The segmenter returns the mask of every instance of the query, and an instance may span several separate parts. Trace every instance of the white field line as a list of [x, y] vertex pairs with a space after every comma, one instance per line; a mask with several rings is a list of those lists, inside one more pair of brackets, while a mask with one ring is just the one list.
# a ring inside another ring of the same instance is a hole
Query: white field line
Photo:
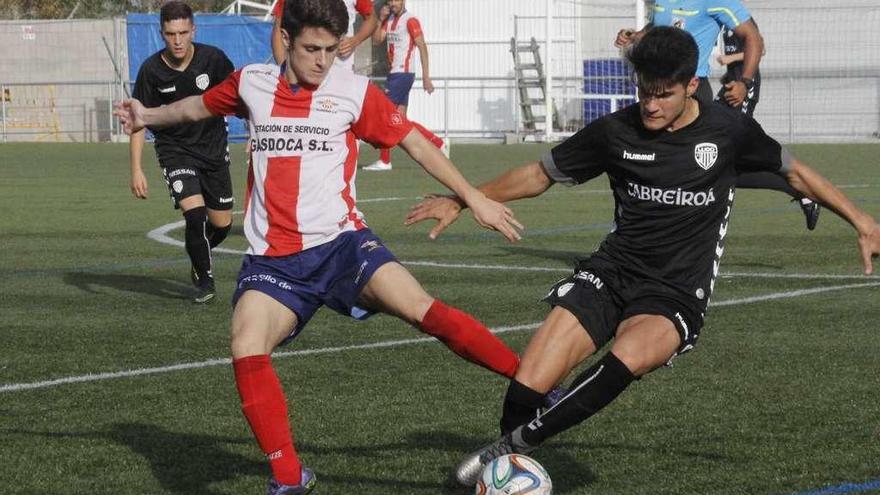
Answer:
[[[67, 384], [99, 381], [130, 377], [167, 373], [176, 371], [205, 368], [232, 364], [230, 358], [219, 358], [199, 362], [181, 363], [167, 366], [73, 376], [37, 382], [0, 385], [0, 393], [47, 388]], [[711, 307], [733, 306], [775, 300], [799, 297], [827, 292], [874, 287], [880, 287], [880, 282], [841, 285], [775, 293], [710, 303]], [[397, 340], [355, 345], [280, 352], [272, 354], [274, 359], [324, 354], [332, 354], [350, 351], [398, 347], [408, 345], [439, 342], [429, 337]], [[498, 327], [491, 330], [495, 334], [534, 329], [539, 326], [540, 322], [522, 325]]]
[[[566, 267], [532, 267], [476, 264], [446, 263], [427, 261], [401, 260], [405, 265], [440, 268], [510, 271], [548, 272], [559, 273], [569, 273], [573, 269]], [[847, 280], [851, 279], [880, 280], [880, 276], [876, 275], [867, 276], [863, 275], [778, 273], [769, 272], [765, 273], [755, 272], [723, 272], [720, 277], [742, 277], [767, 278], [817, 280]], [[184, 227], [186, 223], [182, 220], [161, 226], [147, 233], [147, 237], [157, 242], [171, 246], [184, 247], [184, 243], [169, 236], [168, 233]], [[245, 251], [227, 248], [217, 247], [213, 251], [218, 252], [243, 255]], [[242, 212], [233, 212], [239, 214]]]
[[[163, 373], [231, 364], [229, 357], [198, 362], [184, 363], [152, 368], [145, 368], [116, 372], [89, 374], [37, 382], [0, 385], [0, 393], [45, 388], [67, 384], [98, 381], [121, 378]], [[720, 307], [754, 303], [763, 301], [799, 297], [826, 292], [880, 286], [880, 283], [869, 282], [865, 283], [823, 287], [776, 293], [711, 303], [711, 307]], [[393, 347], [432, 342], [437, 342], [432, 338], [409, 339], [348, 346], [281, 352], [272, 355], [277, 358], [344, 352], [349, 351]], [[527, 267], [495, 265], [441, 263], [427, 261], [404, 261], [406, 265], [445, 268], [492, 270], [552, 272], [565, 273], [571, 271], [571, 268], [540, 267]], [[741, 277], [831, 280], [855, 279], [880, 280], [880, 276], [817, 274], [795, 274], [732, 272], [721, 275], [725, 277]], [[162, 226], [149, 232], [146, 236], [161, 243], [183, 247], [183, 243], [167, 236], [168, 232], [183, 227], [185, 222], [179, 221]], [[503, 333], [537, 328], [540, 322], [524, 325], [494, 328], [492, 333]], [[237, 254], [244, 254], [239, 250], [215, 248], [215, 251]], [[389, 200], [395, 198], [383, 198]]]

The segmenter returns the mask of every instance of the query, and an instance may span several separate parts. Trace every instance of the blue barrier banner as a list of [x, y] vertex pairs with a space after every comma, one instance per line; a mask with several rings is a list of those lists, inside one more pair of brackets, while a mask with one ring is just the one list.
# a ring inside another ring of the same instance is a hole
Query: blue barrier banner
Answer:
[[583, 103], [584, 121], [585, 125], [602, 116], [634, 103], [636, 90], [629, 68], [622, 59], [597, 59], [593, 60], [584, 60], [584, 93], [597, 96], [593, 98], [586, 98]]
[[[194, 20], [196, 27], [195, 41], [217, 47], [224, 51], [237, 69], [252, 63], [264, 63], [272, 60], [270, 41], [272, 24], [255, 18], [214, 14], [196, 14]], [[129, 65], [129, 77], [133, 84], [142, 63], [150, 56], [165, 47], [161, 34], [158, 14], [128, 14], [127, 19], [127, 34]], [[230, 141], [243, 141], [246, 137], [246, 127], [243, 120], [233, 117], [228, 117]]]

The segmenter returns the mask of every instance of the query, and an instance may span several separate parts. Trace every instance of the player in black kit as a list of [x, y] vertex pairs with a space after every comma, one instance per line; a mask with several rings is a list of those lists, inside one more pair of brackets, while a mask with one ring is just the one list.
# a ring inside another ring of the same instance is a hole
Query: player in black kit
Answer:
[[[750, 117], [719, 105], [697, 101], [692, 97], [697, 88], [697, 46], [689, 34], [674, 27], [656, 27], [647, 33], [631, 54], [639, 92], [639, 103], [595, 121], [537, 161], [512, 170], [480, 187], [487, 197], [503, 202], [540, 195], [555, 183], [580, 184], [606, 173], [615, 198], [614, 229], [590, 257], [579, 262], [573, 274], [555, 284], [545, 299], [553, 308], [530, 342], [505, 397], [499, 440], [465, 458], [455, 472], [458, 482], [473, 486], [487, 463], [502, 454], [530, 452], [548, 438], [582, 422], [605, 407], [637, 379], [695, 347], [718, 272], [734, 196], [737, 175], [751, 170], [783, 174], [796, 189], [828, 206], [855, 227], [866, 273], [872, 272], [872, 255], [880, 254], [880, 226], [823, 177], [793, 157]], [[433, 238], [456, 218], [461, 207], [455, 198], [436, 197], [425, 200], [411, 210], [407, 223], [433, 218], [441, 221], [431, 232]], [[542, 397], [583, 361], [610, 342], [611, 350], [573, 380], [569, 391], [556, 405], [540, 413]]]
[[[232, 223], [233, 192], [229, 168], [226, 122], [221, 116], [199, 122], [149, 130], [155, 135], [155, 151], [175, 207], [182, 211], [185, 221], [185, 247], [191, 261], [191, 278], [196, 288], [194, 303], [208, 303], [215, 295], [211, 251], [227, 237]], [[133, 96], [149, 107], [165, 105], [192, 95], [199, 95], [225, 79], [234, 71], [234, 66], [222, 51], [214, 47], [192, 42], [195, 31], [192, 9], [183, 2], [172, 1], [163, 5], [160, 12], [161, 31], [166, 47], [143, 62], [136, 80]], [[143, 130], [130, 136], [131, 190], [136, 198], [146, 199], [148, 194], [147, 181], [142, 169], [141, 159], [145, 138]]]
[[[727, 69], [721, 80], [721, 88], [715, 97], [715, 101], [736, 109], [749, 116], [753, 115], [760, 97], [761, 77], [759, 69], [750, 80], [743, 77], [744, 42], [734, 31], [726, 27], [722, 31], [723, 54], [718, 57], [718, 61]], [[779, 175], [766, 172], [757, 172], [740, 175], [736, 185], [741, 188], [760, 189], [771, 189], [786, 193], [799, 203], [805, 217], [808, 230], [814, 230], [818, 221], [820, 210], [819, 204], [799, 193], [793, 188]], [[737, 106], [730, 102], [727, 94], [729, 84], [734, 81], [743, 81], [746, 88], [746, 93], [742, 102]]]

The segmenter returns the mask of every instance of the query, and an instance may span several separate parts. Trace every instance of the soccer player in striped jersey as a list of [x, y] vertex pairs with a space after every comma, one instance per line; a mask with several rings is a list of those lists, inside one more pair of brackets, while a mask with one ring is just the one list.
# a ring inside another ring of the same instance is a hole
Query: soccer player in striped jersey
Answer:
[[[738, 111], [694, 98], [699, 82], [695, 76], [698, 50], [693, 38], [678, 28], [658, 27], [648, 30], [630, 56], [638, 85], [639, 103], [596, 120], [550, 151], [540, 160], [514, 169], [479, 187], [489, 197], [503, 202], [541, 195], [557, 182], [574, 186], [606, 174], [615, 195], [614, 228], [591, 256], [580, 261], [573, 274], [553, 285], [545, 299], [552, 309], [530, 341], [514, 379], [510, 383], [503, 406], [501, 439], [466, 457], [455, 472], [458, 482], [472, 487], [486, 464], [503, 454], [532, 452], [544, 441], [583, 422], [606, 407], [637, 380], [696, 346], [723, 255], [738, 174], [750, 171], [767, 171], [784, 177], [798, 191], [826, 205], [854, 227], [865, 273], [873, 273], [873, 261], [880, 252], [880, 225], [817, 172], [792, 156], [777, 142], [766, 134], [756, 121]], [[454, 221], [462, 206], [454, 197], [431, 197], [415, 207], [407, 218], [408, 224], [427, 219], [441, 220], [432, 231], [432, 238]], [[538, 414], [544, 393], [606, 344], [611, 349], [574, 379], [567, 394], [554, 406]]]
[[266, 493], [272, 495], [309, 493], [315, 485], [314, 472], [303, 467], [296, 452], [290, 430], [286, 399], [269, 357], [273, 349], [294, 339], [321, 306], [360, 320], [380, 311], [397, 317], [440, 340], [461, 357], [509, 378], [515, 374], [520, 358], [473, 317], [430, 296], [368, 227], [356, 204], [357, 138], [379, 146], [401, 146], [431, 175], [464, 199], [480, 225], [496, 230], [512, 241], [518, 238], [521, 227], [508, 208], [487, 198], [466, 181], [452, 163], [422, 136], [386, 96], [366, 78], [334, 64], [335, 55], [348, 25], [348, 15], [342, 0], [287, 0], [282, 21], [282, 37], [288, 51], [284, 65], [248, 64], [207, 93], [158, 108], [145, 108], [136, 100], [121, 101], [114, 112], [127, 132], [137, 132], [146, 125], [158, 127], [234, 114], [248, 119], [250, 154], [243, 229], [249, 244], [234, 293], [231, 339], [234, 372], [243, 412], [273, 470]]
[[[389, 69], [385, 85], [385, 92], [389, 99], [396, 104], [402, 114], [406, 115], [410, 91], [415, 78], [412, 56], [416, 47], [419, 51], [424, 90], [430, 95], [435, 90], [430, 77], [428, 48], [421, 25], [417, 17], [408, 11], [404, 0], [389, 0], [380, 10], [379, 19], [380, 24], [373, 34], [373, 43], [377, 45], [387, 41], [387, 54]], [[386, 171], [392, 169], [390, 147], [380, 148], [380, 159], [363, 169], [370, 171]], [[420, 124], [412, 122], [417, 130], [448, 157], [449, 153], [449, 144]]]

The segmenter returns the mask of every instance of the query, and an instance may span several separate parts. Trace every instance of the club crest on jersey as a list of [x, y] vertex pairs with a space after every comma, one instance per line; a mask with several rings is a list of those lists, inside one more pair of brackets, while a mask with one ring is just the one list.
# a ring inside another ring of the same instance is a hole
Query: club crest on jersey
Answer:
[[698, 165], [705, 170], [707, 170], [713, 166], [717, 159], [718, 155], [718, 148], [716, 144], [712, 143], [700, 143], [695, 146], [694, 155]]
[[330, 98], [325, 98], [318, 101], [316, 109], [318, 111], [329, 113], [336, 113], [337, 109], [338, 103]]
[[196, 86], [201, 90], [205, 90], [209, 86], [210, 80], [208, 75], [203, 73], [197, 76], [195, 80]]

